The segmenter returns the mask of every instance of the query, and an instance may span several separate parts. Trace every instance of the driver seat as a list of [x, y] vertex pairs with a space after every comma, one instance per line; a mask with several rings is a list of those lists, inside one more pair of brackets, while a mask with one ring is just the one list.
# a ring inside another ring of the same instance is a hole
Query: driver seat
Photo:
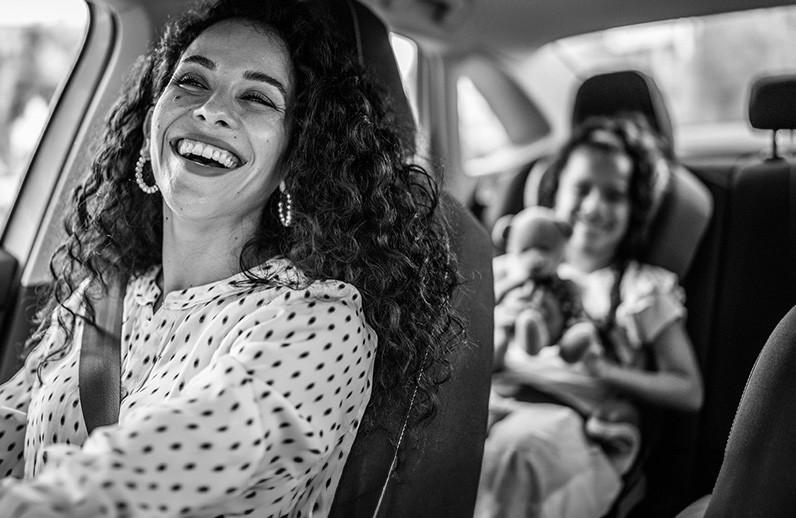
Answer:
[[[331, 518], [435, 516], [467, 517], [473, 514], [485, 439], [493, 344], [493, 311], [494, 303], [490, 240], [485, 230], [463, 206], [449, 195], [443, 193], [441, 206], [451, 228], [451, 242], [458, 259], [459, 273], [463, 283], [456, 289], [454, 303], [468, 325], [469, 345], [453, 352], [450, 359], [453, 369], [450, 379], [440, 387], [438, 413], [430, 424], [420, 430], [418, 443], [399, 449], [397, 474], [389, 480], [378, 515], [374, 514], [395, 452], [391, 439], [398, 436], [399, 430], [380, 431], [357, 437], [341, 477], [330, 514]], [[401, 127], [413, 132], [415, 124], [401, 81], [385, 24], [372, 12], [356, 0], [323, 0], [323, 4], [359, 59], [378, 79], [395, 105]]]

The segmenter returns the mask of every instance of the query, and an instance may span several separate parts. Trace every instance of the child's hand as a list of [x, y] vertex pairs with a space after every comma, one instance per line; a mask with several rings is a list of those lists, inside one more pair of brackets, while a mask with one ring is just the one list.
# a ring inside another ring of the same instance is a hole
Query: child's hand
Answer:
[[604, 378], [606, 370], [609, 366], [608, 362], [602, 354], [592, 348], [586, 351], [583, 357], [583, 364], [587, 373], [595, 378], [600, 379]]
[[504, 360], [505, 368], [510, 371], [515, 370], [520, 370], [525, 364], [529, 355], [520, 347], [515, 342], [511, 342], [506, 349]]
[[602, 402], [591, 416], [602, 421], [614, 423], [624, 422], [639, 425], [640, 421], [640, 416], [637, 408], [628, 399], [617, 399], [615, 398]]
[[568, 363], [574, 363], [583, 359], [590, 352], [593, 354], [601, 352], [602, 348], [596, 328], [593, 323], [586, 321], [582, 321], [574, 324], [564, 331], [563, 336], [559, 339], [560, 354], [561, 358]]
[[508, 398], [502, 396], [492, 389], [490, 393], [488, 410], [489, 408], [488, 417], [487, 430], [491, 429], [494, 424], [509, 415], [512, 410], [512, 401]]

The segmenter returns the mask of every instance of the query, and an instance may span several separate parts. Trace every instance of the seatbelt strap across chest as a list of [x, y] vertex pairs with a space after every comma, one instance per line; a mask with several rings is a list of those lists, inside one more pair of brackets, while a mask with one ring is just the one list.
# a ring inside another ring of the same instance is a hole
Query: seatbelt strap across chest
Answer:
[[124, 290], [119, 282], [115, 282], [108, 286], [107, 295], [96, 303], [96, 325], [84, 324], [79, 363], [79, 395], [85, 424], [89, 434], [96, 428], [117, 423], [119, 416], [121, 385], [121, 332], [124, 297]]

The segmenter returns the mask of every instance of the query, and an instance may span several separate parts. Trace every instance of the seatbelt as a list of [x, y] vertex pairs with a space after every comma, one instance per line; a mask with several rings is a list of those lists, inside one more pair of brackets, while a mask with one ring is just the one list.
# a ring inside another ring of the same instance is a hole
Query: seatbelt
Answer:
[[96, 303], [96, 325], [86, 323], [84, 327], [79, 362], [79, 395], [84, 419], [89, 435], [95, 428], [117, 423], [119, 416], [121, 385], [121, 334], [124, 293], [121, 283], [115, 282], [108, 286], [107, 295]]

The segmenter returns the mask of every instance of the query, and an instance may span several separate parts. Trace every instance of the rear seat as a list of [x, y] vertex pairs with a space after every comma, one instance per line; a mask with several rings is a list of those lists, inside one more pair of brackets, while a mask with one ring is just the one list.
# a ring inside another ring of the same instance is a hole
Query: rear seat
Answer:
[[[705, 404], [698, 417], [675, 416], [667, 421], [662, 440], [648, 463], [648, 498], [635, 516], [672, 516], [696, 498], [711, 491], [720, 467], [735, 412], [748, 376], [760, 351], [774, 327], [796, 302], [796, 163], [780, 156], [764, 159], [752, 158], [739, 162], [688, 163], [688, 167], [709, 190], [714, 202], [714, 216], [689, 272], [682, 281], [688, 297], [688, 329], [699, 358], [705, 380]], [[749, 108], [749, 121], [754, 128], [769, 130], [796, 128], [795, 108], [785, 109], [796, 97], [796, 79], [790, 76], [762, 79], [752, 90]]]
[[[719, 470], [735, 412], [752, 366], [771, 331], [796, 301], [796, 162], [787, 159], [750, 157], [739, 162], [736, 158], [686, 162], [677, 187], [669, 186], [669, 201], [665, 202], [654, 224], [670, 234], [659, 240], [664, 246], [651, 254], [679, 274], [687, 295], [687, 326], [705, 379], [705, 403], [698, 415], [668, 413], [664, 416], [662, 433], [646, 464], [647, 484], [646, 497], [630, 514], [636, 517], [671, 517], [697, 498], [711, 491]], [[772, 130], [796, 128], [796, 109], [782, 109], [796, 98], [796, 76], [762, 79], [753, 89], [749, 107], [750, 124], [757, 129]], [[503, 198], [499, 209], [503, 213], [514, 213], [532, 201], [525, 188], [533, 183], [534, 168], [530, 167], [515, 178], [511, 188], [515, 198]], [[596, 104], [603, 98], [597, 92], [599, 84], [617, 85], [616, 80], [642, 85], [629, 72], [584, 82], [587, 88], [596, 88], [588, 96]], [[679, 266], [665, 258], [666, 254], [682, 255], [683, 251], [671, 246], [681, 235], [684, 241], [700, 242], [693, 256], [686, 255]], [[682, 200], [685, 207], [701, 207], [708, 212], [684, 217], [682, 206], [666, 207], [673, 200]], [[688, 223], [693, 216], [710, 222], [705, 231]], [[663, 103], [650, 102], [646, 107], [659, 114]], [[663, 124], [654, 124], [662, 132], [670, 131], [665, 119]], [[633, 96], [626, 89], [620, 97], [627, 100]], [[635, 102], [634, 107], [644, 109], [643, 104]]]
[[[674, 158], [672, 129], [668, 113], [659, 90], [651, 78], [639, 72], [630, 70], [596, 75], [586, 80], [577, 91], [573, 106], [573, 126], [592, 116], [612, 115], [628, 111], [643, 112], [666, 141], [669, 163], [668, 174], [662, 174], [656, 187], [659, 191], [659, 205], [655, 211], [650, 230], [650, 244], [644, 260], [674, 272], [683, 279], [693, 277], [689, 272], [694, 269], [700, 243], [711, 220], [713, 202], [710, 192], [697, 177]], [[643, 468], [647, 481], [633, 473], [610, 516], [621, 516], [639, 500], [635, 497], [646, 493], [642, 505], [647, 511], [636, 516], [650, 516], [670, 505], [670, 501], [680, 502], [678, 511], [689, 502], [691, 484], [679, 484], [684, 478], [677, 471], [678, 466], [687, 465], [692, 475], [696, 456], [696, 417], [665, 413], [661, 420], [664, 432], [652, 426], [649, 431], [658, 432], [647, 437], [653, 444]], [[548, 166], [546, 159], [540, 159], [522, 174], [516, 176], [505, 197], [497, 204], [505, 214], [515, 213], [523, 207], [537, 204], [538, 183]], [[701, 300], [699, 295], [693, 298], [686, 287], [690, 323], [693, 301]], [[677, 488], [676, 493], [657, 491], [660, 487]], [[703, 283], [703, 293], [709, 293], [712, 283]], [[674, 516], [675, 506], [670, 511], [656, 516]], [[694, 340], [697, 351], [706, 338], [701, 341]], [[495, 227], [498, 236], [501, 224], [498, 218]], [[697, 317], [709, 319], [711, 312]], [[672, 438], [660, 436], [672, 434]]]

